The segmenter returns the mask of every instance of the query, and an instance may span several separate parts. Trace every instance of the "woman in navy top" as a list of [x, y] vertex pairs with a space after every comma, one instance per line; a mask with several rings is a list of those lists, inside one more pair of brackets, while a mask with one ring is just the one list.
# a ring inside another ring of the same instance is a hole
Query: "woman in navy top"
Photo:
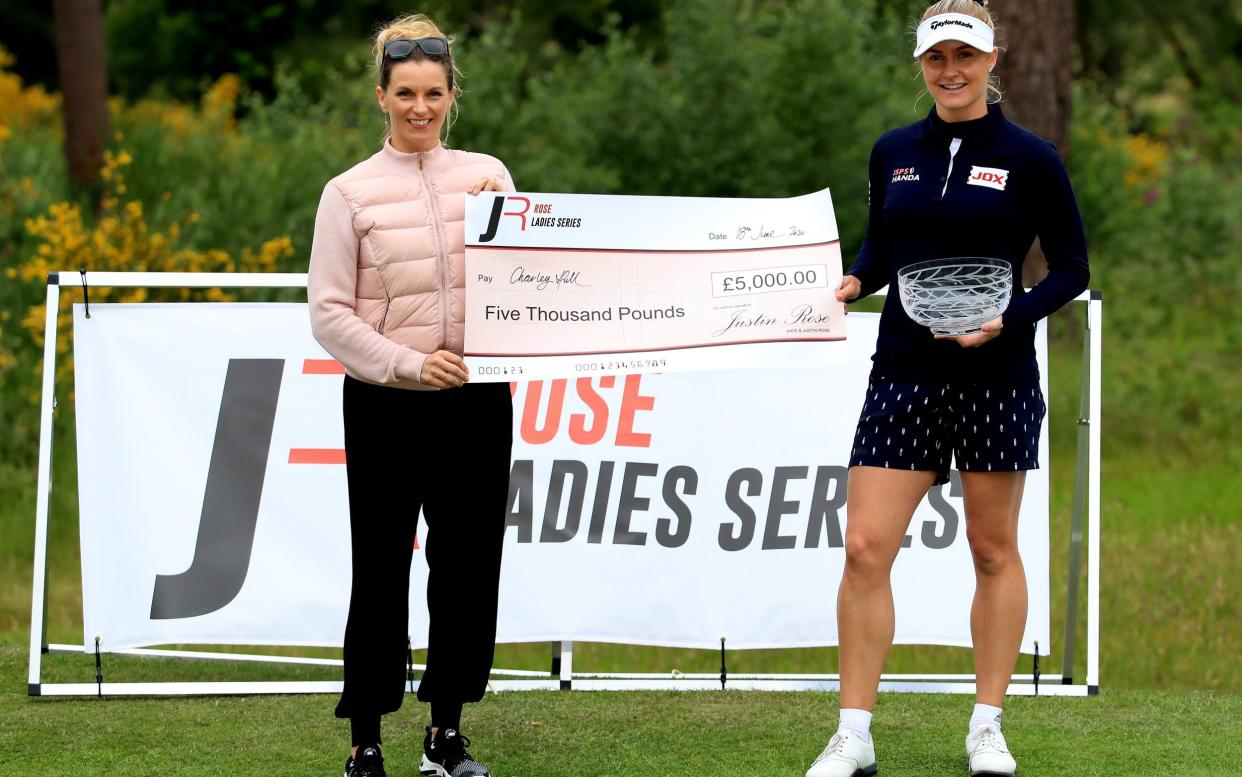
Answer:
[[[1034, 348], [1035, 324], [1084, 291], [1089, 277], [1084, 231], [1065, 167], [1054, 146], [1008, 121], [997, 104], [1001, 95], [991, 73], [998, 58], [992, 17], [985, 4], [969, 0], [941, 0], [927, 9], [919, 26], [915, 54], [935, 105], [925, 120], [885, 133], [874, 146], [869, 166], [870, 210], [864, 246], [837, 291], [838, 301], [855, 301], [888, 285], [870, 383], [851, 452], [845, 570], [838, 596], [841, 690], [841, 726], [807, 773], [808, 777], [859, 777], [877, 772], [869, 726], [883, 663], [894, 636], [894, 607], [889, 575], [915, 508], [932, 485], [947, 482], [951, 458], [960, 473], [977, 584], [971, 617], [978, 694], [965, 745], [972, 775], [1013, 775], [1017, 767], [1000, 731], [1000, 713], [1027, 620], [1026, 578], [1017, 545], [1017, 522], [1026, 471], [1035, 467], [1044, 406]], [[1014, 294], [1006, 311], [973, 334], [939, 338], [907, 315], [896, 292], [898, 270], [915, 262], [950, 257], [992, 257], [1010, 263]], [[1021, 264], [1037, 236], [1048, 261], [1049, 275], [1028, 292], [1021, 287]]]

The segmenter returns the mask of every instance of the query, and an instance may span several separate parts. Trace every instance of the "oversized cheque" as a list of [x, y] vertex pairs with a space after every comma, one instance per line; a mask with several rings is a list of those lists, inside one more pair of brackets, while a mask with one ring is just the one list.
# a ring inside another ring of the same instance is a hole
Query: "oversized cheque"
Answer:
[[830, 344], [845, 339], [844, 307], [834, 296], [842, 272], [840, 248], [830, 193], [826, 190], [790, 199], [736, 199], [504, 193], [468, 198], [466, 214], [466, 355], [475, 381], [529, 380], [617, 373], [666, 372], [744, 367], [822, 366], [839, 362], [841, 348]]

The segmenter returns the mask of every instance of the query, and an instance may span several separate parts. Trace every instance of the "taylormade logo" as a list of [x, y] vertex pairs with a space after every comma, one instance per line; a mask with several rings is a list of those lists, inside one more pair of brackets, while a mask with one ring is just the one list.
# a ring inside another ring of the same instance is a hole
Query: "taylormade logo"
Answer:
[[949, 20], [937, 21], [931, 23], [930, 28], [933, 31], [948, 25], [955, 25], [967, 28], [973, 31], [973, 25], [965, 21], [954, 19]]

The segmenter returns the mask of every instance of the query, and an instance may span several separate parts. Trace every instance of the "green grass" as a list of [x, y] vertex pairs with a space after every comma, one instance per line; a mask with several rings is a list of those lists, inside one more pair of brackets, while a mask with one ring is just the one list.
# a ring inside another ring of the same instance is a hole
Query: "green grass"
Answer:
[[[837, 695], [824, 693], [664, 692], [590, 693], [539, 692], [495, 694], [467, 710], [463, 726], [476, 743], [473, 751], [500, 775], [656, 777], [667, 775], [802, 775], [835, 726]], [[25, 696], [25, 650], [7, 643], [0, 650], [0, 774], [76, 775], [328, 775], [341, 766], [348, 726], [332, 717], [334, 697], [312, 696], [133, 699], [33, 699]], [[1007, 737], [1026, 775], [1236, 775], [1242, 772], [1242, 694], [1198, 691], [1118, 691], [1105, 689], [1100, 696], [1087, 698], [1013, 698], [1007, 704]], [[971, 702], [966, 696], [883, 695], [874, 728], [884, 775], [963, 774], [962, 737]], [[385, 719], [386, 756], [392, 777], [413, 777], [426, 711], [411, 700], [406, 709]], [[184, 663], [109, 657], [107, 671], [115, 675], [182, 676]], [[91, 664], [86, 656], [53, 656], [50, 663]], [[283, 676], [317, 677], [322, 670], [277, 669]]]

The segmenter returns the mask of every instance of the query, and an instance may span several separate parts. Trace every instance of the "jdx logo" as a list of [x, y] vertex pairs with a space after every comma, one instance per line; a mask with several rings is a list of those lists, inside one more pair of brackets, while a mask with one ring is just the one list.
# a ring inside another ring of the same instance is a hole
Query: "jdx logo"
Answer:
[[1005, 190], [1009, 174], [1009, 170], [977, 166], [972, 166], [971, 174], [967, 184], [992, 188], [1001, 191]]
[[[494, 198], [492, 210], [486, 231], [478, 237], [480, 243], [490, 242], [495, 238], [501, 216], [512, 216], [521, 219], [521, 230], [525, 231], [527, 226], [526, 213], [530, 210], [531, 202], [528, 198], [512, 195], [510, 196], [498, 196]], [[521, 210], [504, 210], [507, 201], [521, 202]]]

